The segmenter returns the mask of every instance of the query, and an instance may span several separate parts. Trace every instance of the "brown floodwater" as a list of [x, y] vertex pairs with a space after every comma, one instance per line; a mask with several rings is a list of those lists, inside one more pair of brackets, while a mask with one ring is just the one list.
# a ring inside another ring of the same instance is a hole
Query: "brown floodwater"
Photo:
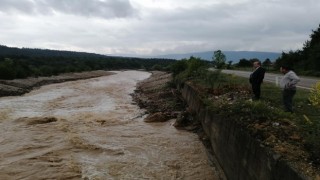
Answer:
[[210, 164], [204, 147], [196, 134], [177, 129], [172, 126], [174, 120], [158, 123], [145, 123], [142, 115], [144, 111], [134, 104], [130, 95], [134, 90], [137, 82], [149, 77], [151, 73], [139, 71], [115, 71], [116, 74], [97, 78], [47, 85], [22, 96], [0, 98], [0, 179], [106, 179], [217, 179], [214, 169]]

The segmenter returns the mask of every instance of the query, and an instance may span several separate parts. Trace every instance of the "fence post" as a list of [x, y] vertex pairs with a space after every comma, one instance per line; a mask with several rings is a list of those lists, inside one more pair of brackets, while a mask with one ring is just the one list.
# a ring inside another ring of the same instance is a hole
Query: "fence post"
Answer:
[[279, 86], [279, 77], [277, 75], [275, 78], [275, 82], [276, 86]]

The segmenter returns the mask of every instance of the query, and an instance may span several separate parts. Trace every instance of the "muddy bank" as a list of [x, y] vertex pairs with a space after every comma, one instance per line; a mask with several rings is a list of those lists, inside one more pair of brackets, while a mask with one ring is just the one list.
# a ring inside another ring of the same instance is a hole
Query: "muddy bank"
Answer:
[[77, 73], [67, 73], [56, 76], [46, 77], [30, 78], [24, 79], [4, 80], [0, 80], [0, 97], [7, 96], [15, 96], [24, 94], [29, 92], [34, 89], [47, 84], [58, 83], [83, 79], [87, 79], [97, 77], [109, 75], [114, 74], [114, 73], [107, 71], [100, 70], [98, 71], [83, 72]]
[[146, 121], [153, 121], [150, 117], [153, 116], [155, 117], [154, 121], [164, 121], [177, 117], [177, 114], [185, 109], [184, 103], [175, 97], [173, 93], [174, 90], [168, 87], [167, 83], [172, 79], [171, 74], [164, 72], [157, 71], [153, 71], [151, 76], [147, 79], [142, 81], [137, 84], [137, 87], [133, 95], [134, 101], [138, 103], [139, 107], [146, 109], [146, 113], [149, 115]]
[[140, 108], [146, 109], [147, 117], [143, 120], [146, 122], [163, 122], [172, 119], [176, 119], [174, 126], [180, 129], [192, 130], [196, 132], [200, 130], [201, 126], [199, 122], [193, 120], [191, 115], [188, 111], [186, 104], [182, 97], [180, 92], [176, 88], [174, 84], [171, 84], [172, 76], [170, 73], [158, 71], [151, 71], [152, 74], [149, 78], [138, 83], [135, 91], [132, 95], [134, 100]]
[[204, 147], [205, 147], [208, 160], [209, 160], [212, 167], [214, 173], [217, 179], [227, 179], [215, 156], [208, 137], [206, 135], [201, 125], [200, 121], [194, 118], [194, 114], [190, 110], [182, 96], [182, 94], [176, 89], [174, 84], [170, 87], [170, 82], [172, 78], [171, 74], [164, 72], [157, 71], [153, 71], [151, 76], [147, 79], [139, 82], [135, 91], [132, 95], [134, 101], [138, 104], [140, 108], [146, 109], [145, 113], [147, 114], [143, 122], [150, 123], [163, 122], [167, 121], [174, 120], [173, 126], [177, 129], [182, 130], [190, 131], [196, 134]]

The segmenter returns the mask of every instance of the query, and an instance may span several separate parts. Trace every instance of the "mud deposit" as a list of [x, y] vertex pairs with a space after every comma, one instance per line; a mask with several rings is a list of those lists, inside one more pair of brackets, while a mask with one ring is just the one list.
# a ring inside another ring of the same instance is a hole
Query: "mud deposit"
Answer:
[[172, 126], [174, 120], [156, 123], [143, 123], [142, 111], [133, 103], [130, 95], [134, 90], [137, 82], [149, 77], [151, 73], [135, 71], [118, 72], [113, 75], [83, 80], [47, 85], [22, 96], [14, 97], [0, 97], [0, 179], [143, 179], [216, 179], [213, 169], [209, 164], [205, 150], [197, 135], [183, 130], [178, 130]]

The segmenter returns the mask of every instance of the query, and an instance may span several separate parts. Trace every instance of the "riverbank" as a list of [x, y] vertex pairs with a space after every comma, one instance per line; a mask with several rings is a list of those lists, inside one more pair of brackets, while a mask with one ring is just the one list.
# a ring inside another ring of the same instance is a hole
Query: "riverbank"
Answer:
[[113, 72], [100, 70], [98, 71], [81, 72], [77, 73], [69, 73], [61, 74], [57, 76], [30, 78], [24, 79], [4, 80], [0, 80], [0, 97], [7, 96], [13, 96], [22, 95], [29, 92], [34, 89], [44, 85], [55, 83], [85, 79], [93, 78], [103, 76], [115, 74]]
[[209, 139], [206, 135], [201, 125], [201, 122], [195, 119], [194, 120], [194, 116], [187, 106], [186, 102], [183, 99], [181, 94], [176, 88], [174, 84], [170, 87], [172, 76], [170, 73], [158, 71], [153, 71], [151, 76], [149, 78], [139, 82], [134, 93], [132, 95], [135, 102], [142, 108], [146, 110], [146, 118], [143, 119], [147, 123], [154, 123], [168, 121], [174, 119], [173, 125], [176, 129], [189, 131], [190, 132], [196, 133], [198, 137], [206, 149], [207, 156], [213, 169], [214, 174], [216, 174], [218, 179], [223, 180], [227, 179], [215, 156], [210, 143]]
[[146, 109], [147, 116], [144, 121], [147, 122], [163, 122], [172, 119], [176, 119], [174, 126], [179, 129], [183, 129], [195, 132], [201, 131], [201, 126], [199, 121], [194, 121], [192, 115], [188, 110], [186, 102], [183, 99], [180, 92], [176, 88], [174, 84], [170, 87], [172, 76], [170, 73], [158, 71], [151, 71], [152, 74], [149, 78], [138, 83], [135, 91], [132, 95], [134, 101], [138, 104], [140, 108]]

